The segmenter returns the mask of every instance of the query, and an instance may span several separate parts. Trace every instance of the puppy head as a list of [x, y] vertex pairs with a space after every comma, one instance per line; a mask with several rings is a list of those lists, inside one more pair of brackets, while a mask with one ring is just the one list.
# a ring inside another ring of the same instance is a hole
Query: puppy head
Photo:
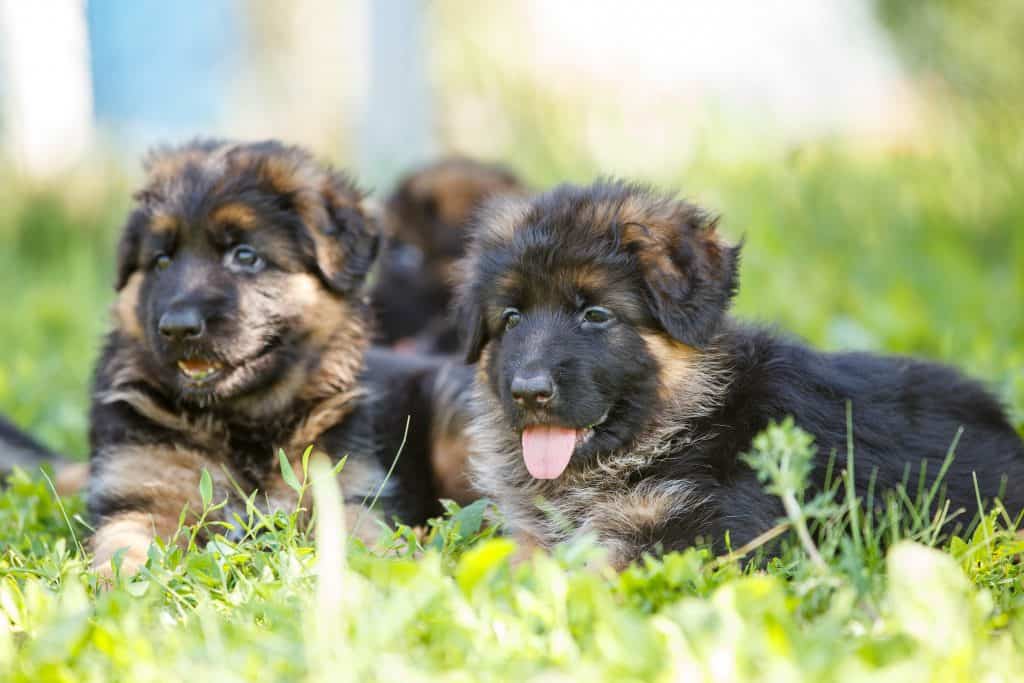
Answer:
[[[146, 160], [147, 179], [126, 224], [118, 249], [115, 320], [120, 336], [139, 349], [147, 376], [177, 400], [204, 405], [256, 398], [281, 388], [285, 382], [294, 391], [329, 346], [352, 341], [363, 326], [359, 289], [376, 253], [378, 235], [361, 208], [362, 196], [348, 178], [317, 163], [303, 150], [274, 142], [240, 144], [222, 141], [197, 141], [178, 147], [156, 149]], [[355, 344], [351, 354], [359, 357], [361, 345]]]
[[700, 356], [708, 351], [723, 320], [736, 287], [739, 248], [726, 245], [715, 232], [715, 221], [696, 206], [639, 186], [618, 182], [601, 182], [587, 188], [563, 186], [532, 200], [509, 200], [491, 204], [481, 218], [463, 266], [463, 279], [457, 298], [458, 316], [469, 362], [480, 361], [479, 376], [499, 405], [509, 430], [519, 435], [527, 468], [537, 478], [556, 478], [567, 468], [629, 446], [646, 429], [659, 406], [700, 385]]
[[463, 255], [469, 224], [474, 212], [489, 198], [501, 195], [520, 195], [526, 190], [517, 177], [505, 168], [464, 158], [449, 158], [424, 167], [404, 177], [386, 203], [389, 231], [394, 240], [397, 259], [410, 262], [421, 268], [439, 284], [447, 285], [449, 272], [455, 260]]

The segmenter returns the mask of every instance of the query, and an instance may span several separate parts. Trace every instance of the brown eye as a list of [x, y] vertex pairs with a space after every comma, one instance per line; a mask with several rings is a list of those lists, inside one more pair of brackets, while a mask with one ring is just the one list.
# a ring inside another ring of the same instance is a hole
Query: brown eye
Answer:
[[583, 321], [593, 327], [601, 327], [605, 326], [612, 321], [613, 316], [610, 310], [602, 307], [595, 306], [586, 309], [583, 314]]
[[521, 314], [516, 308], [506, 308], [502, 314], [502, 319], [506, 330], [509, 330], [517, 326], [521, 320]]
[[171, 265], [172, 261], [171, 257], [164, 253], [158, 253], [154, 259], [153, 263], [154, 267], [160, 270], [165, 270]]

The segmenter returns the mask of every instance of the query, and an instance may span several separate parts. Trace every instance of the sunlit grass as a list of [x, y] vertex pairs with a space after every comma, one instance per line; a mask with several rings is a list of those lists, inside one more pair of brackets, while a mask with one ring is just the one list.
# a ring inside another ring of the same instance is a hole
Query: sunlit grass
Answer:
[[[897, 491], [870, 501], [849, 499], [841, 461], [826, 495], [806, 499], [800, 485], [811, 443], [790, 425], [776, 426], [756, 443], [749, 460], [786, 504], [787, 514], [763, 545], [719, 559], [698, 548], [657, 561], [647, 558], [618, 575], [601, 571], [595, 548], [582, 543], [516, 566], [508, 563], [516, 548], [484, 523], [484, 504], [456, 507], [421, 531], [401, 527], [372, 551], [344, 537], [329, 488], [303, 500], [319, 502], [320, 534], [300, 529], [295, 515], [262, 516], [253, 505], [234, 522], [243, 540], [230, 541], [222, 527], [181, 530], [184, 545], [155, 546], [141, 576], [100, 592], [78, 543], [89, 533], [80, 499], [57, 501], [46, 482], [18, 475], [0, 495], [0, 680], [520, 680], [548, 675], [544, 680], [1013, 680], [1024, 668], [1024, 544], [1014, 533], [1019, 523], [1000, 510], [959, 512], [957, 537], [939, 532], [944, 508], [925, 491]], [[937, 144], [931, 151], [862, 153], [831, 142], [744, 161], [723, 161], [705, 153], [653, 180], [719, 211], [726, 236], [746, 239], [738, 312], [830, 349], [857, 348], [922, 355], [960, 366], [992, 386], [1024, 429], [1024, 198], [1018, 191], [1024, 157], [990, 155], [985, 145]], [[29, 188], [10, 178], [0, 193], [0, 290], [6, 294], [0, 319], [0, 410], [56, 448], [84, 456], [89, 377], [112, 299], [113, 248], [128, 196], [120, 181], [102, 182], [87, 198], [69, 199], [64, 190]], [[545, 105], [536, 110], [556, 144], [520, 145], [508, 157], [538, 188], [566, 177], [582, 181], [607, 172], [573, 149], [570, 118]], [[770, 561], [762, 556], [769, 543], [780, 552]]]
[[[513, 544], [480, 527], [481, 506], [451, 510], [424, 538], [404, 528], [382, 537], [375, 551], [344, 538], [340, 500], [330, 467], [314, 458], [310, 467], [317, 533], [300, 530], [293, 515], [262, 516], [254, 507], [235, 517], [242, 541], [228, 541], [223, 525], [181, 529], [184, 547], [155, 545], [140, 576], [100, 589], [71, 540], [85, 530], [77, 500], [62, 511], [45, 484], [17, 473], [0, 497], [0, 527], [10, 534], [0, 556], [0, 672], [2, 680], [373, 680], [522, 680], [541, 675], [584, 680], [785, 680], [798, 681], [907, 680], [907, 676], [956, 681], [1010, 680], [1024, 667], [1024, 570], [1016, 559], [1024, 545], [998, 510], [966, 536], [944, 539], [937, 523], [900, 506], [860, 511], [862, 523], [853, 531], [850, 500], [830, 494], [797, 502], [788, 523], [814, 518], [815, 540], [782, 536], [776, 557], [713, 558], [705, 548], [642, 561], [618, 575], [600, 568], [599, 551], [585, 542], [510, 565]], [[772, 427], [753, 449], [749, 461], [782, 496], [802, 488], [811, 441], [790, 424]], [[204, 533], [214, 540], [204, 545], [191, 542]]]

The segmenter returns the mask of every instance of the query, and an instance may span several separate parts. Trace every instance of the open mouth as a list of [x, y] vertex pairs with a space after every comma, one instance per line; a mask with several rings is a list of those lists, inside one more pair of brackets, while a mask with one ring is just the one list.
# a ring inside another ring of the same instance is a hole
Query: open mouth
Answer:
[[285, 342], [280, 336], [274, 336], [266, 342], [259, 352], [245, 360], [223, 362], [207, 358], [193, 357], [178, 360], [176, 364], [179, 373], [185, 384], [186, 392], [204, 394], [212, 390], [214, 385], [218, 385], [218, 392], [226, 385], [238, 385], [239, 375], [258, 378], [263, 376], [278, 357], [277, 352]]
[[200, 359], [187, 359], [185, 360], [179, 360], [177, 364], [179, 369], [182, 374], [190, 383], [199, 385], [208, 383], [217, 377], [222, 373], [223, 367], [221, 363], [214, 361], [208, 361]]
[[592, 439], [596, 429], [608, 419], [607, 411], [602, 418], [591, 425], [581, 428], [571, 428], [548, 425], [533, 425], [525, 427], [521, 436], [524, 462], [531, 476], [537, 479], [556, 479], [565, 471], [575, 450]]

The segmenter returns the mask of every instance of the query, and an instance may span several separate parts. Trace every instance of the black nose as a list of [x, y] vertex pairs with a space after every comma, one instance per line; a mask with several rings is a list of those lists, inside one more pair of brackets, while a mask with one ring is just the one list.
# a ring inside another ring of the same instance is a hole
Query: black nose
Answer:
[[511, 386], [511, 393], [516, 402], [524, 407], [535, 408], [541, 407], [547, 404], [553, 399], [555, 392], [554, 381], [550, 374], [544, 371], [523, 375], [517, 374], [513, 379]]
[[164, 313], [161, 317], [158, 325], [160, 334], [169, 340], [179, 342], [200, 337], [204, 332], [205, 322], [197, 307], [182, 307], [180, 308], [173, 308]]

